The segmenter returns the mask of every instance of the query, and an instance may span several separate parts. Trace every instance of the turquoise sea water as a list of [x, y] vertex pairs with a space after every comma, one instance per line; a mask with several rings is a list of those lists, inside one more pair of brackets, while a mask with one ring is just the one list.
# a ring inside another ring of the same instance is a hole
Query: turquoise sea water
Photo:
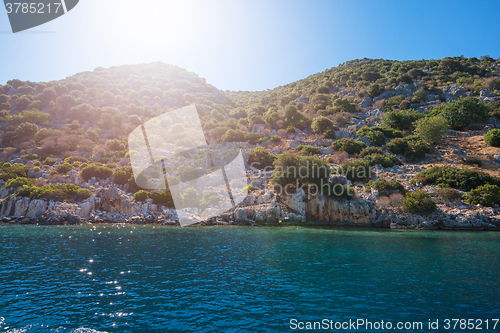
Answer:
[[[401, 231], [372, 229], [329, 229], [294, 227], [273, 228], [229, 227], [190, 228], [149, 226], [50, 226], [0, 226], [0, 331], [19, 332], [192, 332], [291, 332], [290, 320], [295, 319], [299, 322], [329, 320], [341, 322], [360, 319], [389, 322], [424, 322], [423, 329], [391, 330], [395, 332], [500, 332], [500, 324], [493, 330], [493, 319], [500, 317], [500, 233], [488, 232]], [[449, 318], [490, 320], [488, 330], [483, 321], [482, 330], [444, 329], [444, 321]], [[439, 320], [440, 330], [427, 329], [428, 319]], [[381, 331], [364, 327], [356, 331]]]

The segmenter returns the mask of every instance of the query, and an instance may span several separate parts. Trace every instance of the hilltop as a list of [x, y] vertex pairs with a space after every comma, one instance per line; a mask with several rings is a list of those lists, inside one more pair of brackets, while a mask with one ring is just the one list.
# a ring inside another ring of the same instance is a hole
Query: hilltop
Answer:
[[[159, 63], [102, 68], [77, 74], [60, 81], [32, 82], [13, 79], [0, 86], [0, 96], [2, 215], [8, 221], [19, 221], [6, 216], [38, 218], [49, 212], [51, 223], [62, 223], [66, 220], [84, 221], [157, 221], [174, 224], [177, 218], [169, 191], [143, 191], [135, 182], [131, 171], [127, 138], [136, 127], [166, 112], [195, 103], [208, 142], [241, 142], [247, 160], [251, 194], [239, 210], [215, 219], [222, 223], [270, 223], [285, 219], [302, 221], [306, 217], [328, 222], [415, 228], [448, 227], [460, 219], [459, 226], [492, 229], [500, 226], [496, 219], [500, 196], [499, 166], [500, 158], [500, 134], [493, 130], [500, 125], [500, 60], [484, 56], [479, 58], [454, 57], [437, 60], [400, 61], [377, 59], [354, 60], [275, 89], [260, 92], [220, 91], [195, 74], [178, 67]], [[326, 167], [334, 172], [312, 179], [273, 175], [270, 169], [290, 165], [299, 166], [305, 164]], [[182, 181], [200, 172], [198, 166], [186, 158], [171, 166], [171, 171], [183, 166], [175, 175]], [[340, 184], [347, 194], [318, 196], [310, 187], [326, 185], [329, 190]], [[198, 193], [194, 196], [208, 207], [218, 204], [211, 194]], [[290, 184], [303, 188], [293, 196], [284, 195], [276, 189]], [[470, 171], [452, 175], [448, 168]], [[465, 179], [478, 179], [469, 186]], [[364, 175], [354, 175], [363, 170], [369, 172]], [[319, 206], [331, 208], [319, 212]]]

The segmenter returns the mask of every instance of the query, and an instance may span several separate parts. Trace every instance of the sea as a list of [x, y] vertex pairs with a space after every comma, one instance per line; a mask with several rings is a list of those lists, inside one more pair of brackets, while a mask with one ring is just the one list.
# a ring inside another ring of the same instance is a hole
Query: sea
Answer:
[[484, 231], [425, 231], [360, 228], [287, 226], [269, 227], [216, 226], [210, 227], [179, 227], [151, 225], [99, 225], [59, 226], [3, 225], [0, 229], [0, 332], [288, 332], [303, 331], [396, 332], [500, 332], [500, 233]]

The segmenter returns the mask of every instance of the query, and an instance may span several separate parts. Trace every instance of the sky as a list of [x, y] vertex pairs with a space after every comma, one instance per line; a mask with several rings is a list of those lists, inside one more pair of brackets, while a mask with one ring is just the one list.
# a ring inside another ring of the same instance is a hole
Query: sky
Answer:
[[75, 8], [61, 17], [42, 25], [22, 32], [12, 33], [6, 11], [0, 15], [0, 84], [14, 78], [38, 82], [62, 79], [82, 71], [91, 71], [97, 68], [159, 61], [181, 67], [196, 73], [218, 89], [258, 91], [281, 86], [357, 58], [380, 58], [396, 60], [431, 59], [463, 55], [467, 57], [489, 55], [496, 59], [500, 57], [500, 45], [497, 34], [500, 29], [500, 1], [496, 0], [473, 3], [469, 1], [428, 1], [352, 0], [340, 1], [250, 0], [246, 1], [230, 0], [205, 1], [181, 0], [81, 0]]

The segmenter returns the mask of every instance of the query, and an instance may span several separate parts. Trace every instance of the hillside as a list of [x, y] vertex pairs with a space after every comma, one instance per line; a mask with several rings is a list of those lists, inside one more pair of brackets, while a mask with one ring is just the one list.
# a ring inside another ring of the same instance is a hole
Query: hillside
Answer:
[[[1, 154], [2, 216], [40, 216], [52, 201], [59, 215], [61, 211], [93, 221], [126, 221], [139, 220], [176, 222], [172, 199], [167, 191], [144, 191], [135, 184], [130, 163], [127, 137], [136, 127], [166, 112], [195, 103], [207, 138], [211, 142], [241, 142], [247, 163], [254, 165], [247, 170], [253, 192], [244, 204], [249, 212], [223, 217], [224, 222], [262, 223], [307, 214], [309, 218], [337, 223], [356, 215], [373, 216], [358, 223], [380, 225], [386, 215], [397, 216], [396, 227], [410, 216], [410, 227], [420, 227], [422, 221], [411, 214], [444, 214], [457, 209], [456, 216], [472, 216], [485, 206], [493, 206], [488, 216], [494, 216], [500, 202], [499, 162], [500, 158], [500, 135], [492, 131], [486, 145], [484, 134], [500, 125], [500, 60], [484, 56], [480, 59], [459, 57], [436, 60], [396, 61], [377, 59], [353, 60], [309, 77], [268, 91], [254, 92], [220, 91], [195, 74], [175, 66], [158, 63], [101, 68], [52, 82], [25, 82], [14, 79], [0, 87]], [[313, 206], [322, 200], [311, 188], [333, 189], [339, 184], [347, 193], [325, 195], [343, 210], [346, 203], [358, 205], [352, 215], [311, 213]], [[271, 174], [271, 167], [300, 166], [305, 164], [327, 167], [332, 173], [309, 179]], [[166, 168], [169, 173], [182, 166], [174, 175], [183, 181], [201, 172], [196, 162], [181, 158]], [[302, 207], [278, 190], [289, 184], [303, 188], [303, 196], [314, 196], [314, 201], [302, 200], [309, 207]], [[436, 166], [473, 170], [466, 174], [433, 176], [441, 171]], [[218, 204], [211, 194], [196, 193], [195, 197], [207, 208]], [[473, 187], [463, 184], [464, 178], [479, 179]], [[277, 208], [281, 213], [269, 219], [262, 216]], [[489, 220], [477, 228], [491, 228], [497, 224]], [[141, 213], [142, 202], [153, 205]], [[434, 170], [427, 177], [423, 176], [427, 169]], [[367, 171], [366, 175], [354, 175], [358, 171]], [[29, 198], [22, 204], [17, 204], [21, 198]], [[444, 221], [431, 225], [441, 227]]]

